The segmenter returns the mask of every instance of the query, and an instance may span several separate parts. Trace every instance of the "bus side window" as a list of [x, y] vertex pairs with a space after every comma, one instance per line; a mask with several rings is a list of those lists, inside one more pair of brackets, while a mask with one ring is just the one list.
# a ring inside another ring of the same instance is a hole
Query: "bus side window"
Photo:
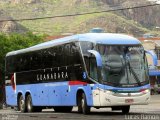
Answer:
[[51, 67], [53, 68], [57, 66], [57, 54], [56, 47], [52, 47], [50, 50], [50, 54], [52, 58], [51, 64], [52, 66]]
[[64, 55], [65, 57], [64, 58], [65, 66], [69, 66], [71, 63], [72, 65], [71, 60], [71, 55], [70, 48], [70, 44], [65, 44], [64, 47]]
[[90, 75], [94, 80], [98, 80], [97, 66], [96, 60], [94, 56], [92, 54], [91, 57], [89, 59], [89, 70], [90, 68], [89, 72], [90, 70]]
[[51, 48], [47, 48], [49, 49], [45, 49], [41, 50], [41, 57], [42, 55], [41, 60], [41, 64], [42, 68], [40, 69], [50, 68], [52, 65], [53, 58], [51, 52]]
[[72, 62], [73, 68], [72, 72], [76, 78], [74, 79], [82, 80], [83, 78], [82, 79], [83, 74], [82, 70], [83, 72], [82, 67], [82, 61], [81, 63], [82, 59], [81, 61], [80, 50], [78, 44], [74, 43], [71, 43], [71, 58], [73, 61]]
[[15, 61], [14, 63], [15, 59], [14, 61], [14, 56], [10, 56], [5, 59], [7, 59], [6, 64], [6, 71], [9, 73], [14, 73], [15, 69]]
[[74, 64], [81, 64], [80, 50], [78, 46], [79, 45], [77, 45], [74, 43], [72, 43], [71, 46], [71, 56]]
[[29, 56], [30, 55], [26, 54], [24, 55], [25, 59], [24, 63], [25, 62], [24, 64], [24, 69], [23, 67], [24, 71], [28, 71], [30, 68], [30, 63]]
[[58, 46], [57, 45], [56, 54], [58, 56], [56, 56], [58, 67], [66, 66], [64, 64], [64, 59], [63, 61], [64, 58], [63, 49], [62, 45]]
[[[15, 72], [28, 71], [30, 67], [30, 65], [29, 64], [26, 65], [27, 62], [25, 61], [26, 54], [23, 55], [19, 55], [14, 58], [16, 59], [16, 63], [15, 63]], [[26, 62], [25, 64], [24, 62]], [[29, 63], [29, 62], [28, 63]]]
[[87, 56], [84, 56], [84, 58], [86, 66], [88, 73], [89, 76], [95, 80], [98, 81], [98, 77], [97, 66], [96, 60], [94, 56], [89, 56], [91, 57]]
[[31, 59], [30, 64], [31, 69], [34, 70], [39, 69], [39, 68], [41, 64], [41, 56], [40, 51], [36, 51], [31, 54], [31, 58], [29, 59]]

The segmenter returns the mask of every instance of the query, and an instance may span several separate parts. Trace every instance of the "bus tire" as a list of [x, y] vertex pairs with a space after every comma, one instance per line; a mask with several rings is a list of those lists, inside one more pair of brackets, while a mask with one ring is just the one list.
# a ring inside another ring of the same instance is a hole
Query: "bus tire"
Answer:
[[32, 98], [30, 94], [28, 96], [27, 94], [26, 103], [27, 111], [30, 112], [35, 112], [35, 108], [33, 106], [32, 102]]
[[152, 88], [151, 90], [151, 95], [154, 95], [155, 93], [155, 92]]
[[25, 111], [26, 113], [26, 106], [25, 101], [22, 95], [20, 95], [20, 97], [18, 99], [18, 110], [24, 113]]
[[81, 108], [78, 109], [82, 110], [82, 113], [85, 114], [89, 114], [90, 112], [90, 108], [87, 104], [86, 96], [83, 92], [81, 99], [80, 105], [77, 106]]
[[81, 103], [82, 105], [81, 99], [82, 101], [82, 94], [78, 95], [78, 99], [77, 97], [78, 101], [77, 103], [78, 109], [78, 113], [82, 113], [82, 107]]
[[130, 109], [130, 106], [122, 106], [122, 114], [128, 114]]

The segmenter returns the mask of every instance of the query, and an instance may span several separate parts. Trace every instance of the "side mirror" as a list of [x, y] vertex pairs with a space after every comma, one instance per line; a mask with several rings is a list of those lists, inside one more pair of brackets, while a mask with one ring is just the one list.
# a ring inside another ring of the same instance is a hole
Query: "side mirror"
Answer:
[[158, 60], [157, 56], [154, 51], [150, 50], [145, 50], [145, 53], [151, 55], [153, 62], [154, 66], [157, 66], [158, 62]]
[[101, 73], [102, 67], [102, 59], [100, 53], [94, 50], [89, 50], [87, 51], [95, 56], [95, 58], [97, 65], [97, 72], [98, 78], [97, 78], [100, 83], [102, 83], [102, 77]]
[[102, 67], [102, 59], [100, 53], [94, 50], [88, 50], [88, 52], [94, 55], [96, 59], [96, 62], [98, 67]]

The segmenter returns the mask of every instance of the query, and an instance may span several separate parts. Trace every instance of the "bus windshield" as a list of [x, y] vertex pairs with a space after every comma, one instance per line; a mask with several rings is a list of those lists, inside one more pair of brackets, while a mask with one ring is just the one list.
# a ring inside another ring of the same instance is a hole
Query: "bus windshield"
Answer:
[[140, 86], [146, 84], [148, 84], [149, 81], [148, 76], [147, 62], [145, 56], [144, 50], [142, 46], [138, 45], [139, 46], [123, 45], [102, 45], [100, 44], [96, 46], [97, 50], [101, 55], [102, 59], [102, 80], [104, 84], [107, 84], [112, 86], [123, 87], [131, 87]]

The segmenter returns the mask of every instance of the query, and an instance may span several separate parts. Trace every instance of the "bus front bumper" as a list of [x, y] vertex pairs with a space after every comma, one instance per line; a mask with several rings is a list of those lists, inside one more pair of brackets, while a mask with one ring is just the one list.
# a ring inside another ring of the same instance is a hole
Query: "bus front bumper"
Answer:
[[[150, 90], [142, 91], [144, 92], [132, 93], [115, 93], [110, 91], [104, 90], [102, 91], [100, 91], [100, 96], [99, 103], [100, 101], [100, 106], [118, 106], [133, 105], [142, 105], [149, 104], [150, 98]], [[97, 105], [96, 101], [93, 100], [94, 105]]]

